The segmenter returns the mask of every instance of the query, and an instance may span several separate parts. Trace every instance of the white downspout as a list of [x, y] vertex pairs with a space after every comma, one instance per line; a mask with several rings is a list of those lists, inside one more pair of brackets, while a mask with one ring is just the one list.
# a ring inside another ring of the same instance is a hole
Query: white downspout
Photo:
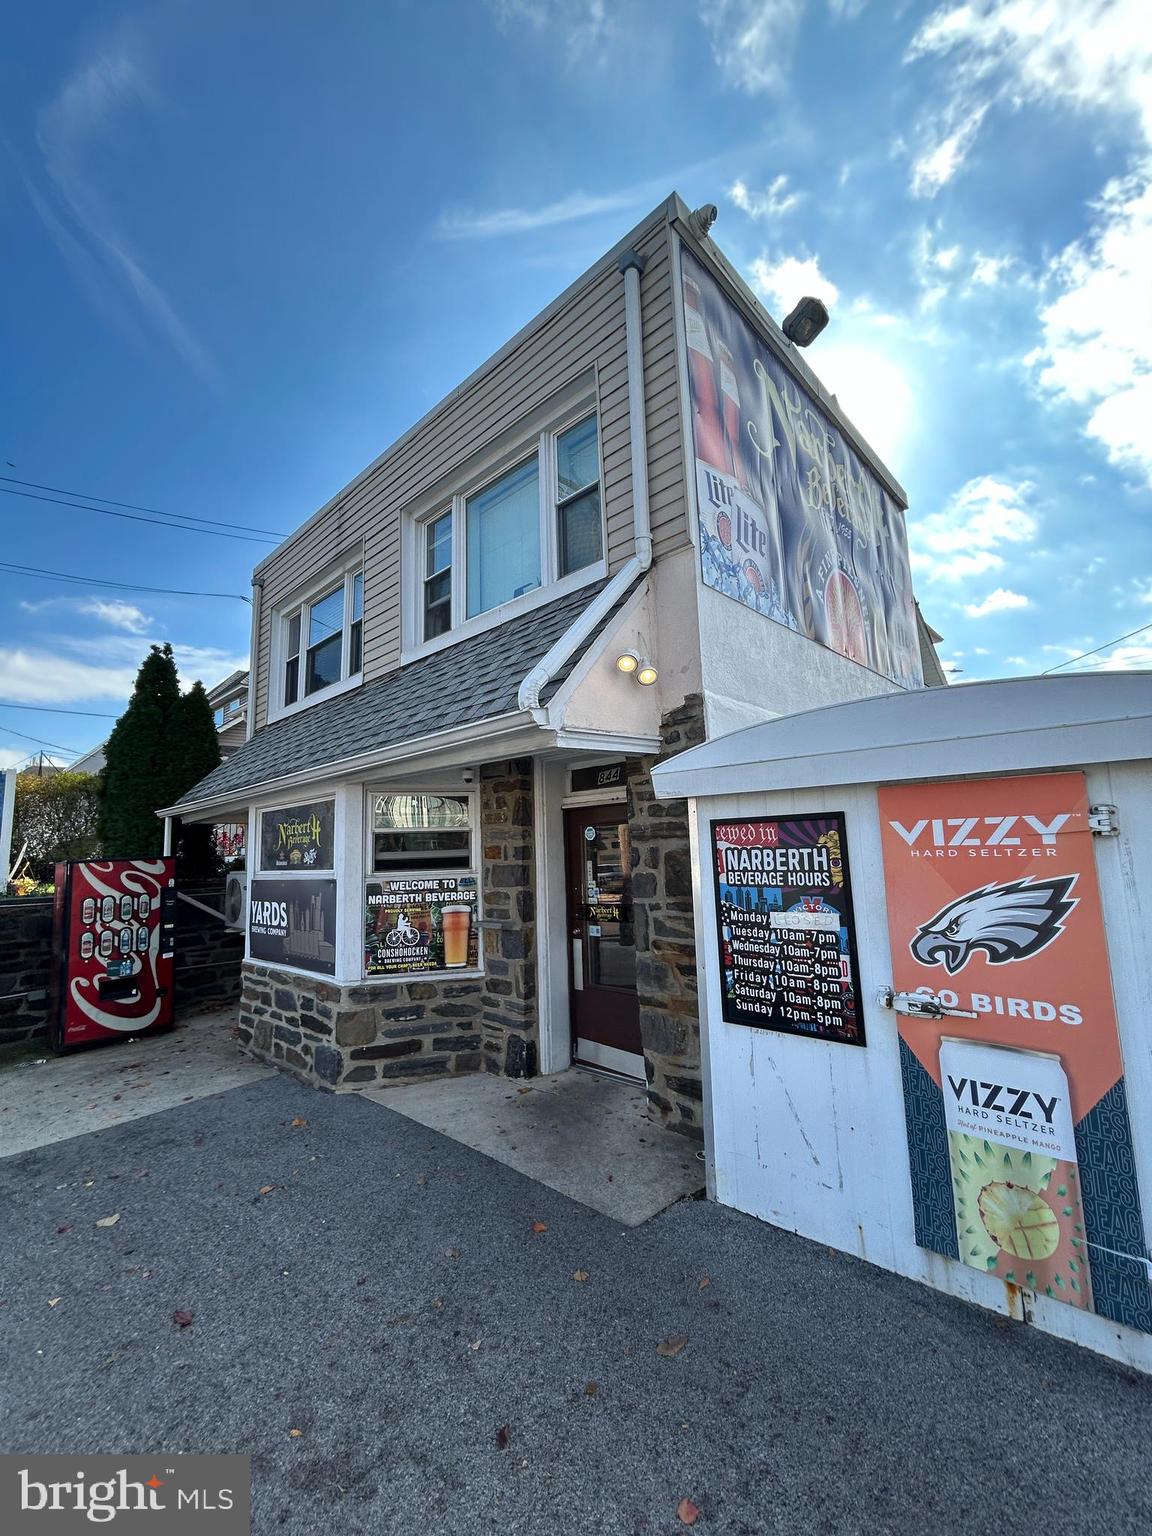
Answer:
[[572, 655], [596, 630], [639, 575], [650, 568], [653, 556], [649, 503], [640, 276], [646, 261], [632, 249], [619, 258], [624, 278], [631, 470], [635, 552], [523, 680], [518, 691], [518, 708], [533, 712], [539, 724], [546, 724], [546, 712], [540, 705], [540, 695], [549, 682]]
[[[255, 731], [257, 667], [257, 654], [263, 590], [263, 577], [256, 577], [252, 583], [248, 694], [246, 716], [246, 741], [251, 739]], [[266, 686], [271, 687], [271, 677]], [[272, 649], [270, 644], [270, 663]]]

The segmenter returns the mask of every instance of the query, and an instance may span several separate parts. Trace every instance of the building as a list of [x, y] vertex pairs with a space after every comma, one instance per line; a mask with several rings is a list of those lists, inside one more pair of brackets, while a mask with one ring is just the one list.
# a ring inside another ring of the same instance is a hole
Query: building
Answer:
[[165, 814], [212, 821], [249, 817], [249, 914], [240, 1033], [248, 1050], [332, 1088], [487, 1070], [519, 1078], [580, 1063], [646, 1080], [650, 1113], [663, 1124], [699, 1135], [701, 1082], [687, 807], [654, 801], [651, 766], [687, 746], [798, 707], [920, 686], [943, 679], [913, 598], [903, 523], [904, 494], [707, 235], [708, 222], [673, 195], [261, 563], [254, 574], [251, 739]]
[[[237, 670], [207, 692], [220, 739], [221, 756], [226, 759], [245, 741], [249, 674], [247, 670]], [[104, 741], [68, 765], [71, 772], [100, 773], [105, 765]]]

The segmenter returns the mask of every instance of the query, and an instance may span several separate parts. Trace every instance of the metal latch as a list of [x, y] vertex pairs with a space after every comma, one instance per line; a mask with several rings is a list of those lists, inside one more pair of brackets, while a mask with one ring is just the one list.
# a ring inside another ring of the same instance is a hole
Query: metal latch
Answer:
[[881, 1006], [911, 1017], [931, 1019], [940, 1019], [945, 1017], [974, 1019], [978, 1018], [978, 1013], [944, 1005], [934, 996], [930, 994], [907, 992], [897, 992], [890, 986], [881, 989], [878, 998]]
[[1117, 806], [1108, 802], [1090, 806], [1088, 821], [1090, 831], [1093, 835], [1105, 837], [1118, 836], [1120, 831]]

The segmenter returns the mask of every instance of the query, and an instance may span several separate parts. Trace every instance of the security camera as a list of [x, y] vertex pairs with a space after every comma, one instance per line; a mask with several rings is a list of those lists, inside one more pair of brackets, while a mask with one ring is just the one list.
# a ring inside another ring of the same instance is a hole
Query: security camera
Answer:
[[475, 779], [475, 772], [471, 769], [464, 769], [461, 776], [462, 782], [466, 785], [470, 785], [474, 783]]

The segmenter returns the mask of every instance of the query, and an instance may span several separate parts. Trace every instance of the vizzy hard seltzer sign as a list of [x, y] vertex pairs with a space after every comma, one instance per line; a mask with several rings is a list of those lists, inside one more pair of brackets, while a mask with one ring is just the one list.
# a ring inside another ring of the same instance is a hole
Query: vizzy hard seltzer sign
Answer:
[[0, 1527], [7, 1536], [77, 1536], [94, 1528], [156, 1536], [250, 1536], [250, 1460], [247, 1456], [160, 1453], [153, 1455], [0, 1455]]
[[686, 250], [682, 251], [682, 285], [703, 582], [706, 586], [910, 689], [923, 682], [904, 520], [900, 507], [820, 405], [728, 299], [710, 272]]
[[879, 794], [893, 978], [896, 991], [928, 994], [967, 1017], [900, 1017], [901, 1060], [917, 1242], [1006, 1282], [1152, 1333], [1152, 1296], [1085, 780], [1080, 772], [881, 788]]

